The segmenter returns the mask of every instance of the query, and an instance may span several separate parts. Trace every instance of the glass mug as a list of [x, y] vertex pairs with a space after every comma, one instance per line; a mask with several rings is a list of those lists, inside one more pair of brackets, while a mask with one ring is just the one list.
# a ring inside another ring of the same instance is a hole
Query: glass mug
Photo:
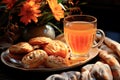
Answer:
[[[74, 59], [85, 60], [89, 57], [89, 50], [93, 47], [97, 47], [101, 45], [104, 40], [105, 36], [105, 32], [104, 34], [103, 30], [99, 29], [97, 29], [97, 18], [93, 16], [89, 15], [70, 15], [64, 18], [64, 36], [67, 43], [71, 50], [70, 57], [70, 58], [74, 60]], [[101, 36], [101, 38], [99, 42], [95, 42], [97, 43], [95, 44], [94, 45], [95, 39], [97, 32], [99, 32]]]

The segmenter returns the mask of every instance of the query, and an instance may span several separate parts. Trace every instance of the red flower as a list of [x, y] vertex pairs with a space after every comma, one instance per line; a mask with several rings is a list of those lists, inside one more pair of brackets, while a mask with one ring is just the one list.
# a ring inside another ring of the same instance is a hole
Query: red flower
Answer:
[[17, 0], [3, 0], [2, 3], [5, 3], [8, 9], [11, 9]]

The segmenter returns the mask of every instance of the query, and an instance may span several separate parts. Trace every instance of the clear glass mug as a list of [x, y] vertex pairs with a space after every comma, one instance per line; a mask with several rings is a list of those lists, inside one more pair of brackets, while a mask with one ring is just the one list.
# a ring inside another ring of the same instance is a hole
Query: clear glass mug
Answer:
[[[70, 15], [64, 18], [64, 36], [67, 43], [71, 50], [70, 57], [72, 59], [79, 59], [84, 60], [88, 58], [89, 57], [89, 53], [88, 53], [91, 48], [100, 46], [103, 42], [105, 37], [105, 34], [103, 30], [99, 29], [97, 29], [97, 18], [93, 16], [89, 15]], [[94, 44], [97, 31], [98, 32], [99, 32], [101, 36], [101, 37], [100, 41], [95, 44]]]

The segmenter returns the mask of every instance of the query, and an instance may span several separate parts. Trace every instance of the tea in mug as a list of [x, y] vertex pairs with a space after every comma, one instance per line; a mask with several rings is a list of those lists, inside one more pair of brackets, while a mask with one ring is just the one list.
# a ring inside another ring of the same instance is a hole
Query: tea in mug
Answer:
[[64, 27], [64, 35], [67, 43], [70, 47], [72, 52], [72, 54], [83, 56], [88, 56], [88, 52], [91, 47], [93, 44], [96, 33], [96, 26], [94, 24], [84, 21], [74, 21], [67, 23]]

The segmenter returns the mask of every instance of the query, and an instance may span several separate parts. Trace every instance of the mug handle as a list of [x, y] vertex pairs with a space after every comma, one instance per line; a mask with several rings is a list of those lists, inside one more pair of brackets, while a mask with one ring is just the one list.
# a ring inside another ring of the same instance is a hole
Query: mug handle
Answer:
[[95, 43], [92, 47], [94, 48], [98, 47], [103, 43], [105, 38], [105, 34], [103, 30], [99, 29], [98, 28], [96, 32], [101, 35], [99, 42], [94, 41], [96, 42]]

